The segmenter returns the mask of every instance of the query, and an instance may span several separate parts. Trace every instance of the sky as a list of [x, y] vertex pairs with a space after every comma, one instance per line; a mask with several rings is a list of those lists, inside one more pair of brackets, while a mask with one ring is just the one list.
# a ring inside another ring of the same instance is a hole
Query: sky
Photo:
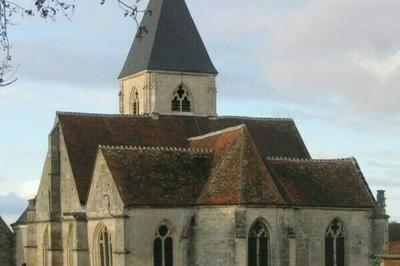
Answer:
[[[254, 0], [250, 1], [228, 0], [186, 0], [211, 57], [219, 72], [217, 80], [218, 115], [237, 115], [263, 117], [293, 117], [313, 158], [331, 158], [356, 157], [373, 193], [380, 188], [386, 191], [387, 209], [392, 221], [400, 221], [400, 103], [400, 16], [400, 5], [398, 0], [377, 1], [373, 0]], [[10, 28], [13, 62], [18, 65], [17, 82], [0, 88], [0, 214], [9, 223], [15, 222], [27, 204], [27, 200], [36, 194], [47, 149], [47, 137], [54, 122], [56, 111], [68, 111], [102, 113], [118, 113], [118, 77], [136, 31], [133, 19], [125, 18], [114, 0], [109, 0], [102, 6], [99, 1], [76, 1], [76, 11], [71, 21], [61, 17], [54, 21], [44, 21], [38, 17], [18, 19], [18, 23]], [[31, 1], [21, 0], [24, 5], [32, 5]], [[142, 0], [142, 6], [148, 1]]]

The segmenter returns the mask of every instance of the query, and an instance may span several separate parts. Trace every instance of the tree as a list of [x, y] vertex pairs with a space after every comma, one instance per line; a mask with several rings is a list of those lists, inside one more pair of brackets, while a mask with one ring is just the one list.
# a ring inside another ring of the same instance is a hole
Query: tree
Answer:
[[[54, 20], [58, 17], [63, 17], [69, 20], [71, 20], [75, 10], [75, 4], [74, 0], [35, 0], [33, 8], [28, 8], [10, 0], [0, 0], [0, 82], [0, 86], [5, 86], [9, 85], [17, 80], [15, 76], [18, 66], [13, 65], [12, 49], [12, 45], [9, 38], [9, 31], [11, 26], [15, 25], [18, 19], [22, 19], [27, 16], [38, 16], [45, 20]], [[139, 10], [138, 5], [141, 0], [100, 0], [100, 4], [103, 5], [108, 1], [115, 1], [120, 7], [124, 16], [132, 18], [138, 23], [137, 17], [139, 12], [144, 12], [144, 10]]]

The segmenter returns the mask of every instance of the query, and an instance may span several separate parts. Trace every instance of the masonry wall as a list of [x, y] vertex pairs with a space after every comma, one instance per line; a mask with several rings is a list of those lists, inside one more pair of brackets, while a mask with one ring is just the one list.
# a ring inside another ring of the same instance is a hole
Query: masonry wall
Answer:
[[[174, 230], [174, 261], [175, 265], [217, 266], [221, 265], [247, 265], [247, 234], [252, 224], [258, 219], [264, 221], [270, 233], [270, 265], [293, 265], [310, 266], [325, 265], [325, 231], [334, 218], [338, 218], [342, 220], [345, 226], [347, 236], [346, 249], [346, 265], [373, 265], [373, 261], [369, 259], [371, 255], [369, 248], [371, 229], [368, 210], [359, 210], [297, 209], [257, 208], [219, 207], [201, 207], [195, 210], [188, 208], [158, 209], [143, 208], [131, 209], [127, 212], [128, 218], [124, 219], [125, 223], [125, 246], [127, 250], [125, 265], [135, 265], [148, 266], [153, 265], [153, 242], [156, 230], [160, 224], [167, 221]], [[239, 210], [244, 216], [244, 222], [237, 218]]]
[[215, 75], [204, 74], [173, 72], [150, 72], [144, 71], [121, 80], [120, 111], [123, 114], [132, 114], [132, 94], [135, 89], [139, 95], [139, 114], [146, 114], [154, 113], [165, 114], [172, 114], [171, 106], [172, 96], [179, 85], [183, 83], [189, 90], [191, 95], [191, 100], [192, 114], [207, 116], [216, 116], [216, 92]]
[[15, 236], [15, 251], [16, 265], [19, 266], [26, 262], [26, 252], [24, 247], [27, 243], [27, 239], [26, 225], [20, 225], [18, 226], [14, 226], [13, 228]]

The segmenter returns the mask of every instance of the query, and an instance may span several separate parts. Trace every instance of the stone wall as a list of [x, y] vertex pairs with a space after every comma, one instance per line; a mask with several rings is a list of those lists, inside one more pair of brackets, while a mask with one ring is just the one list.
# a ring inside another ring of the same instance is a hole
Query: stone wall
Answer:
[[167, 224], [173, 232], [174, 246], [174, 265], [205, 266], [233, 265], [242, 266], [247, 264], [247, 234], [255, 220], [262, 220], [268, 229], [270, 236], [270, 265], [292, 266], [296, 265], [307, 266], [324, 265], [325, 255], [325, 232], [328, 226], [335, 218], [339, 218], [344, 224], [346, 233], [346, 265], [373, 265], [372, 254], [370, 249], [371, 231], [370, 210], [311, 209], [277, 208], [262, 208], [224, 207], [175, 208], [133, 208], [126, 211], [124, 216], [97, 218], [89, 218], [88, 225], [88, 238], [91, 239], [99, 224], [106, 224], [114, 236], [113, 240], [118, 248], [120, 265], [153, 266], [153, 243], [157, 228], [162, 224]]
[[191, 98], [191, 102], [192, 114], [207, 116], [216, 116], [216, 92], [215, 75], [206, 74], [173, 72], [158, 71], [160, 72], [150, 72], [144, 71], [125, 78], [120, 81], [121, 90], [120, 107], [121, 114], [132, 114], [132, 94], [135, 89], [139, 95], [139, 114], [146, 114], [156, 113], [163, 114], [172, 114], [171, 106], [172, 96], [179, 85], [183, 83], [189, 90]]

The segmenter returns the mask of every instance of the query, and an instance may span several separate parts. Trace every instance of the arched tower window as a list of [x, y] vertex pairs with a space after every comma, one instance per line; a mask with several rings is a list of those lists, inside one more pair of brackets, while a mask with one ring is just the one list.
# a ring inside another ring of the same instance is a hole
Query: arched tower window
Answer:
[[112, 246], [111, 235], [108, 230], [106, 226], [102, 225], [95, 238], [94, 247], [93, 247], [95, 251], [94, 257], [96, 266], [112, 266], [113, 264], [112, 251]]
[[72, 224], [71, 224], [68, 229], [66, 247], [66, 265], [69, 266], [73, 266], [73, 228]]
[[261, 220], [257, 220], [250, 229], [248, 237], [248, 266], [269, 266], [269, 233], [265, 225]]
[[132, 93], [132, 94], [131, 98], [132, 97], [131, 101], [132, 105], [132, 114], [135, 115], [139, 115], [139, 95], [137, 90], [135, 88]]
[[172, 100], [172, 111], [175, 112], [191, 112], [191, 103], [189, 94], [187, 88], [186, 90], [182, 84], [175, 90]]
[[161, 225], [157, 230], [154, 242], [154, 266], [172, 266], [173, 264], [173, 242], [172, 235], [171, 231], [167, 225]]
[[343, 224], [341, 222], [339, 219], [334, 219], [330, 224], [327, 229], [325, 235], [325, 266], [345, 266], [345, 240], [346, 236]]
[[43, 266], [48, 266], [48, 256], [49, 242], [49, 238], [48, 227], [46, 227], [43, 238], [42, 253]]

